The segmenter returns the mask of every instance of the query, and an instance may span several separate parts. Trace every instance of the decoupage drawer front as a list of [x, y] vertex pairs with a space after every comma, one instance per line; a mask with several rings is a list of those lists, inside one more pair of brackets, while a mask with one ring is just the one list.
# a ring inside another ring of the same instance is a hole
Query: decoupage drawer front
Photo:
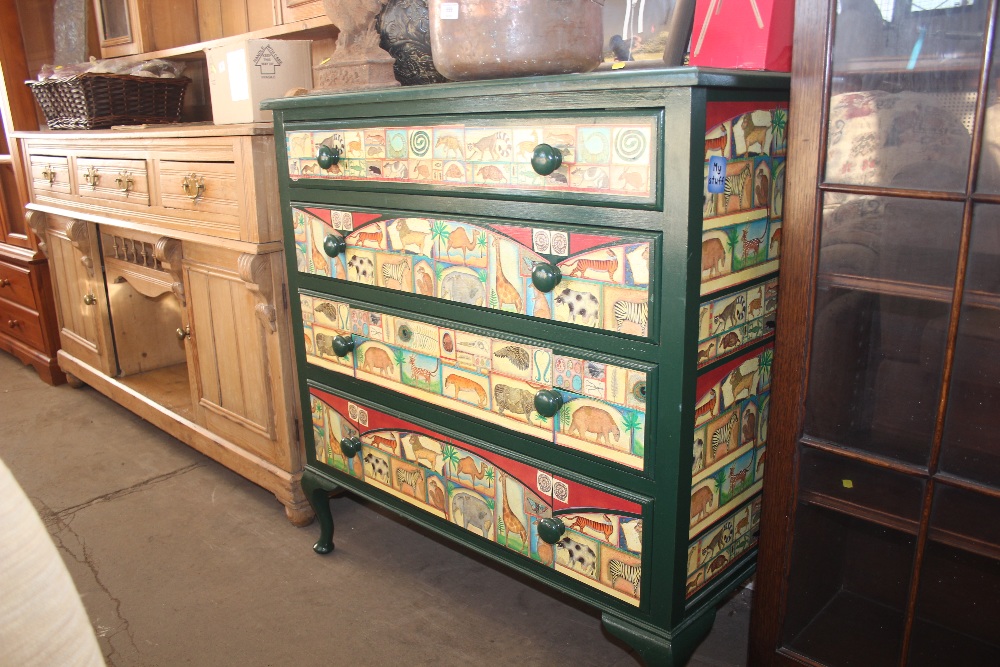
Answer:
[[657, 318], [650, 294], [656, 292], [659, 235], [598, 228], [584, 229], [548, 224], [531, 225], [409, 216], [392, 213], [366, 212], [321, 207], [299, 206], [292, 209], [297, 266], [301, 272], [548, 320], [655, 339]]
[[390, 314], [303, 292], [300, 297], [307, 362], [530, 436], [637, 470], [646, 469], [647, 435], [655, 432], [652, 424], [647, 424], [647, 387], [654, 386], [655, 367], [531, 341]]
[[288, 127], [285, 134], [289, 176], [296, 181], [317, 180], [329, 183], [366, 184], [385, 190], [407, 191], [432, 189], [460, 194], [463, 189], [494, 190], [506, 198], [543, 198], [613, 205], [651, 206], [657, 203], [662, 117], [659, 111], [614, 114], [596, 111], [581, 116], [526, 114], [521, 116], [445, 118], [371, 127], [333, 122], [323, 129]]
[[457, 525], [476, 536], [497, 544], [637, 608], [642, 600], [643, 518], [651, 509], [651, 502], [628, 493], [604, 490], [601, 485], [571, 479], [540, 466], [497, 453], [489, 445], [461, 440], [393, 415], [352, 398], [310, 387], [313, 448], [310, 457], [417, 508]]

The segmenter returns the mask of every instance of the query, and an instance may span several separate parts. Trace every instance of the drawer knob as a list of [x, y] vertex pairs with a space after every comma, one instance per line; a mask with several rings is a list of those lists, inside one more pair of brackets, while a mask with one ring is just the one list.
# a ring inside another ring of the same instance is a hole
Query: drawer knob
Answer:
[[545, 293], [551, 292], [561, 281], [562, 275], [560, 270], [557, 266], [547, 263], [538, 263], [533, 267], [531, 277], [532, 283], [540, 292]]
[[205, 189], [205, 184], [203, 178], [194, 173], [190, 173], [182, 179], [182, 189], [186, 196], [193, 200], [197, 200], [203, 193]]
[[327, 170], [339, 163], [340, 156], [341, 152], [339, 147], [332, 147], [324, 145], [320, 145], [317, 151], [317, 163], [322, 169]]
[[190, 325], [184, 326], [186, 327], [176, 329], [176, 334], [179, 340], [183, 341], [191, 336], [191, 330]]
[[534, 148], [531, 160], [531, 165], [534, 171], [539, 175], [546, 176], [557, 170], [562, 165], [562, 154], [560, 150], [548, 144], [541, 143]]
[[127, 193], [130, 191], [134, 184], [132, 175], [123, 169], [115, 179], [115, 181], [117, 188], [120, 192]]
[[537, 527], [538, 535], [540, 539], [549, 544], [555, 544], [560, 540], [566, 529], [565, 525], [559, 518], [547, 517], [539, 521]]
[[16, 319], [11, 319], [7, 321], [8, 327], [12, 329], [17, 328], [21, 325], [20, 321]]
[[7, 287], [11, 285], [11, 283], [9, 279], [5, 278], [0, 278], [0, 288]]
[[341, 440], [340, 443], [341, 450], [348, 459], [352, 458], [361, 451], [362, 441], [356, 437], [349, 437]]
[[332, 344], [334, 352], [338, 357], [345, 357], [353, 351], [355, 347], [355, 343], [352, 337], [338, 335], [333, 338]]
[[94, 294], [88, 293], [83, 298], [83, 303], [88, 306], [96, 304], [96, 298]]
[[323, 241], [323, 249], [326, 254], [331, 257], [334, 257], [346, 251], [347, 244], [344, 237], [332, 234], [328, 234]]
[[546, 418], [550, 418], [554, 416], [562, 406], [564, 402], [563, 396], [560, 392], [553, 390], [542, 390], [536, 393], [533, 403], [536, 411], [540, 415]]

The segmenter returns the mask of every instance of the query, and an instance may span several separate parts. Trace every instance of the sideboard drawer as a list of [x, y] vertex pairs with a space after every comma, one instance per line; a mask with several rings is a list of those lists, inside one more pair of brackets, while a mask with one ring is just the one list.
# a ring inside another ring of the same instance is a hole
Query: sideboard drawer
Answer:
[[452, 437], [349, 397], [310, 387], [310, 409], [316, 461], [369, 486], [389, 494], [428, 515], [439, 517], [474, 534], [637, 608], [643, 599], [642, 569], [651, 559], [643, 557], [643, 518], [652, 510], [652, 502], [627, 492], [603, 490], [606, 485], [569, 478], [550, 469], [497, 452], [493, 446]]
[[617, 114], [596, 110], [585, 115], [559, 116], [537, 114], [427, 119], [407, 123], [367, 127], [344, 122], [321, 128], [289, 128], [287, 135], [288, 173], [293, 180], [317, 179], [328, 183], [371, 184], [396, 191], [431, 188], [456, 191], [471, 187], [479, 197], [485, 188], [503, 191], [505, 198], [536, 198], [540, 196], [608, 205], [652, 205], [657, 201], [662, 119], [659, 111], [639, 111]]
[[340, 373], [546, 441], [635, 469], [645, 469], [648, 433], [654, 433], [653, 424], [647, 424], [646, 404], [655, 404], [646, 387], [654, 386], [655, 366], [570, 350], [559, 346], [427, 322], [417, 318], [393, 315], [302, 292], [300, 297], [307, 362]]
[[76, 174], [77, 194], [83, 197], [105, 200], [110, 200], [150, 205], [146, 160], [128, 159], [107, 159], [77, 158], [76, 163]]
[[10, 264], [6, 262], [0, 262], [0, 299], [5, 299], [29, 308], [34, 307], [35, 299], [31, 281], [31, 274], [28, 269]]
[[218, 214], [236, 219], [239, 210], [235, 164], [230, 162], [189, 162], [159, 161], [159, 171], [162, 203], [165, 208]]
[[37, 312], [0, 299], [0, 330], [16, 339], [20, 340], [36, 348], [42, 345], [43, 339], [40, 320]]
[[294, 207], [292, 213], [299, 272], [328, 277], [554, 321], [646, 337], [655, 337], [656, 314], [649, 294], [656, 289], [656, 262], [659, 234], [599, 228], [577, 228], [548, 224], [531, 225], [386, 214], [317, 207]]
[[55, 192], [70, 194], [70, 179], [68, 158], [64, 156], [33, 155], [31, 157], [31, 174], [33, 190], [40, 193]]

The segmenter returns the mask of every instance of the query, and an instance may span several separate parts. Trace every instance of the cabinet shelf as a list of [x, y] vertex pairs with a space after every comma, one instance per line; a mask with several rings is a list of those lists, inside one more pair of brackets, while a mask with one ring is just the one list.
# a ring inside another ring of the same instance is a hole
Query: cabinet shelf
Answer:
[[157, 59], [170, 59], [194, 61], [204, 60], [204, 50], [250, 39], [278, 38], [291, 36], [297, 39], [316, 39], [332, 37], [331, 29], [337, 30], [328, 17], [322, 16], [274, 26], [240, 34], [171, 48], [122, 57], [123, 62]]

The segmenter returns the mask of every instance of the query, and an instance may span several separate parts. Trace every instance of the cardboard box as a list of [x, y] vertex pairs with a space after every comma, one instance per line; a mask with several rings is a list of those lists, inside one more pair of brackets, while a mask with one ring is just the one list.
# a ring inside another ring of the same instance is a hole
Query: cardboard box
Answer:
[[263, 99], [282, 97], [293, 87], [312, 88], [311, 41], [250, 39], [206, 50], [213, 118], [216, 124], [227, 124], [271, 121], [273, 112], [260, 110], [260, 104]]
[[791, 60], [795, 0], [702, 0], [697, 0], [690, 49], [689, 64], [703, 67], [730, 68], [790, 72]]

